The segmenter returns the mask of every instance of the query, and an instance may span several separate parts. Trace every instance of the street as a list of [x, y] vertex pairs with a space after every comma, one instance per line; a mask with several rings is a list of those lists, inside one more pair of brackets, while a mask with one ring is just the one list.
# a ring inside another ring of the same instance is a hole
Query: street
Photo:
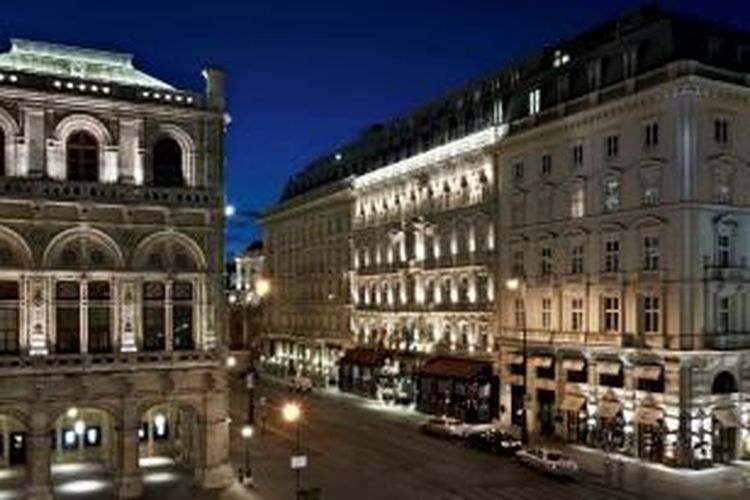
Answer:
[[[425, 499], [464, 500], [557, 498], [562, 499], [626, 499], [634, 496], [605, 488], [584, 477], [579, 482], [561, 481], [528, 469], [511, 459], [484, 454], [457, 444], [425, 436], [418, 432], [417, 425], [425, 416], [405, 411], [380, 408], [377, 404], [358, 398], [339, 394], [318, 393], [305, 397], [301, 438], [303, 451], [309, 456], [309, 467], [302, 472], [303, 488], [316, 487], [322, 489], [322, 498], [337, 500]], [[251, 464], [256, 484], [255, 493], [264, 500], [277, 500], [294, 498], [294, 475], [289, 462], [294, 443], [294, 429], [279, 419], [279, 404], [289, 397], [285, 388], [277, 385], [262, 385], [257, 398], [264, 396], [269, 400], [268, 432], [257, 432], [251, 441]], [[234, 439], [237, 464], [242, 462], [242, 443]], [[234, 396], [234, 411], [240, 411], [243, 398]]]

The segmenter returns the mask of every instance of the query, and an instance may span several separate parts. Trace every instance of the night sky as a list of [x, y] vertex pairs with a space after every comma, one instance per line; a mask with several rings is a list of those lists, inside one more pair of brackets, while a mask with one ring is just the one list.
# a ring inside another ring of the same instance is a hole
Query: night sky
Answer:
[[[134, 53], [137, 67], [176, 86], [203, 90], [200, 68], [210, 63], [228, 71], [228, 100], [232, 122], [227, 140], [228, 170], [227, 196], [241, 210], [264, 210], [276, 201], [287, 178], [314, 158], [355, 137], [370, 124], [383, 121], [549, 44], [575, 35], [593, 25], [644, 3], [630, 0], [524, 1], [441, 0], [277, 1], [225, 0], [168, 2], [159, 0], [120, 2], [79, 0], [53, 1], [4, 1], [0, 13], [0, 43], [5, 51], [8, 37], [19, 37]], [[660, 4], [750, 29], [750, 0], [671, 0]], [[255, 229], [234, 225], [229, 234], [230, 249], [241, 248], [260, 233]]]

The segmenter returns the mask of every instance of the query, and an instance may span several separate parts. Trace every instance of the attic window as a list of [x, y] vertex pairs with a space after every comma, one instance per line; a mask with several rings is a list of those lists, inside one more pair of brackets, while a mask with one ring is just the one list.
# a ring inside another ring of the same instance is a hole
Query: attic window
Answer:
[[570, 62], [570, 55], [560, 50], [556, 50], [554, 54], [553, 65], [554, 68], [558, 68], [564, 66]]

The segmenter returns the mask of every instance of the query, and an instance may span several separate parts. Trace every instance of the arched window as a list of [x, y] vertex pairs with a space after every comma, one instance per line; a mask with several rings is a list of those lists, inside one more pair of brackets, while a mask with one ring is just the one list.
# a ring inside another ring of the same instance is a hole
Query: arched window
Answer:
[[153, 150], [153, 185], [163, 187], [180, 187], [184, 185], [184, 180], [182, 168], [182, 150], [178, 143], [172, 138], [166, 137], [157, 141]]
[[67, 179], [73, 181], [98, 182], [99, 162], [99, 146], [95, 137], [87, 131], [81, 130], [71, 134], [68, 139], [66, 145]]
[[712, 394], [728, 394], [738, 392], [737, 384], [734, 377], [730, 372], [722, 371], [714, 378], [712, 385]]

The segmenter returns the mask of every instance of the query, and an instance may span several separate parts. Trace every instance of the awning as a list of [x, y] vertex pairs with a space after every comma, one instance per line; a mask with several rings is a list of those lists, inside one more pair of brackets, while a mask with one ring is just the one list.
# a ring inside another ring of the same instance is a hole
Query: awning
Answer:
[[622, 363], [617, 361], [597, 361], [597, 370], [598, 374], [611, 375], [617, 375], [621, 373], [622, 367]]
[[608, 419], [612, 419], [617, 415], [620, 410], [622, 406], [620, 402], [616, 400], [603, 400], [599, 403], [598, 416], [601, 418]]
[[729, 428], [735, 428], [740, 427], [739, 420], [734, 410], [730, 408], [724, 408], [720, 409], [713, 410], [713, 416], [718, 420], [722, 427]]
[[636, 421], [641, 424], [655, 426], [659, 424], [659, 420], [663, 418], [663, 411], [661, 408], [650, 406], [643, 406], [638, 408], [635, 417]]
[[507, 356], [507, 363], [511, 365], [518, 364], [518, 365], [523, 364], [523, 360], [524, 356], [522, 354], [516, 353], [512, 353]]
[[346, 364], [364, 366], [382, 366], [389, 355], [389, 352], [385, 350], [373, 349], [358, 347], [346, 351], [343, 357], [339, 359], [339, 364]]
[[566, 358], [568, 359], [563, 359], [562, 366], [563, 370], [570, 371], [583, 371], [586, 365], [586, 361], [583, 359]]
[[566, 394], [560, 406], [560, 410], [564, 411], [577, 412], [581, 411], [586, 401], [586, 397], [578, 394]]
[[466, 380], [471, 379], [476, 379], [492, 373], [492, 364], [489, 362], [473, 360], [470, 359], [442, 356], [429, 359], [421, 368], [419, 374], [421, 376], [433, 376], [462, 379]]
[[655, 381], [659, 380], [662, 376], [663, 372], [663, 367], [659, 365], [636, 365], [634, 369], [634, 373], [636, 378], [649, 380]]
[[552, 366], [554, 361], [554, 357], [550, 355], [535, 355], [532, 359], [532, 366], [535, 367], [548, 369]]

